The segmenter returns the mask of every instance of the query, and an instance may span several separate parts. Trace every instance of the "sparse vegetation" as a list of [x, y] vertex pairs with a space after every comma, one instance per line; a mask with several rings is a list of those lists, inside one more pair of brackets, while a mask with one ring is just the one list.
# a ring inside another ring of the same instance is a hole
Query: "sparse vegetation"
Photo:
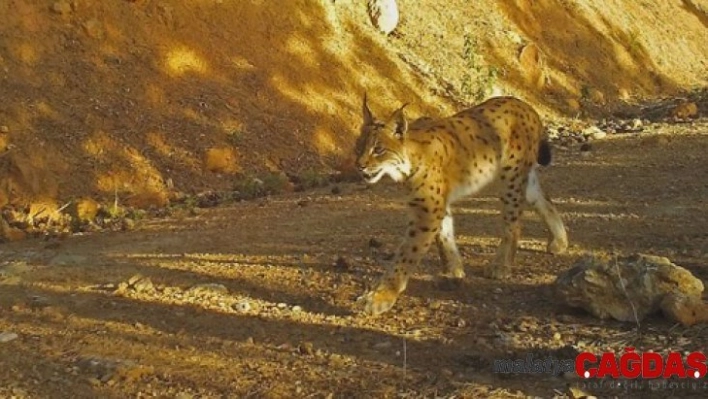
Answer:
[[642, 47], [640, 32], [638, 29], [634, 28], [635, 29], [631, 29], [627, 35], [627, 46], [628, 50], [633, 56], [637, 56], [640, 54]]
[[476, 38], [469, 33], [465, 33], [462, 56], [464, 60], [467, 71], [463, 74], [460, 91], [465, 97], [468, 102], [478, 102], [484, 99], [491, 93], [499, 75], [499, 69], [486, 63], [478, 45]]
[[300, 189], [308, 189], [320, 187], [327, 185], [330, 181], [329, 176], [314, 169], [306, 169], [297, 176]]
[[289, 183], [288, 179], [285, 175], [280, 173], [271, 172], [255, 176], [251, 175], [247, 175], [237, 180], [233, 187], [234, 195], [234, 199], [251, 199], [268, 195], [272, 195], [281, 193], [285, 191]]
[[233, 146], [238, 146], [243, 143], [244, 133], [242, 130], [238, 129], [232, 129], [227, 132], [227, 142]]

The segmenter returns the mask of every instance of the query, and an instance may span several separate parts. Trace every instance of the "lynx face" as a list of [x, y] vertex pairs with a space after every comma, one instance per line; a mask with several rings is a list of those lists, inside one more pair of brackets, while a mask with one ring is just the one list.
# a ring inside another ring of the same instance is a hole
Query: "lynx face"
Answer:
[[402, 112], [402, 108], [393, 113], [387, 122], [375, 121], [365, 104], [365, 121], [361, 128], [361, 134], [357, 148], [357, 166], [362, 176], [368, 183], [373, 184], [377, 182], [383, 177], [387, 175], [396, 182], [404, 181], [411, 172], [411, 163], [406, 150], [404, 133], [406, 129], [406, 122]]

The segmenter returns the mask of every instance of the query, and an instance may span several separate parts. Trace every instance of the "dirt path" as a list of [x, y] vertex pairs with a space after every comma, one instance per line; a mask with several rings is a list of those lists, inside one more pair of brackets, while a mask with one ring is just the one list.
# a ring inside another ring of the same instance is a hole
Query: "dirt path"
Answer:
[[[386, 257], [397, 244], [406, 222], [398, 190], [387, 184], [368, 189], [360, 185], [342, 185], [334, 195], [331, 187], [314, 192], [289, 195], [194, 212], [178, 212], [169, 218], [143, 221], [135, 231], [76, 236], [60, 241], [33, 241], [3, 245], [0, 250], [0, 332], [16, 333], [19, 337], [0, 344], [0, 397], [36, 398], [215, 397], [499, 397], [534, 395], [545, 397], [568, 394], [568, 385], [579, 386], [579, 381], [555, 375], [506, 376], [492, 373], [492, 359], [525, 358], [527, 353], [571, 359], [576, 350], [620, 351], [629, 343], [645, 350], [707, 350], [708, 332], [700, 327], [673, 327], [658, 317], [643, 323], [641, 338], [633, 325], [601, 321], [555, 304], [548, 285], [585, 251], [644, 252], [666, 256], [708, 282], [708, 162], [708, 124], [656, 126], [641, 135], [616, 136], [593, 144], [590, 154], [582, 157], [576, 148], [556, 149], [555, 165], [543, 171], [542, 181], [564, 214], [572, 244], [568, 255], [553, 257], [542, 252], [546, 233], [537, 217], [528, 213], [514, 280], [499, 282], [481, 278], [482, 266], [493, 258], [499, 226], [496, 200], [487, 195], [456, 206], [458, 238], [470, 275], [460, 288], [436, 287], [431, 278], [439, 266], [432, 254], [393, 311], [375, 319], [359, 316], [355, 300], [386, 263]], [[595, 390], [594, 394], [628, 396], [625, 392]], [[653, 393], [663, 398], [667, 391]]]

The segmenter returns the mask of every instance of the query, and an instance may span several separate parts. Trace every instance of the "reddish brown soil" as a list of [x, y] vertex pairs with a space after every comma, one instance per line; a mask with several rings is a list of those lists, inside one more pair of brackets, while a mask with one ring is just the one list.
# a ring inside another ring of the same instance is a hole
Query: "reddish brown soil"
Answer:
[[[496, 199], [485, 195], [456, 206], [458, 238], [470, 275], [460, 288], [438, 287], [431, 281], [439, 266], [432, 254], [392, 312], [374, 318], [362, 316], [355, 300], [388, 262], [384, 259], [397, 244], [405, 225], [405, 211], [397, 188], [385, 183], [372, 189], [356, 184], [329, 187], [305, 194], [290, 194], [206, 210], [178, 210], [172, 217], [141, 221], [133, 232], [75, 236], [59, 241], [32, 240], [5, 245], [2, 251], [3, 278], [0, 293], [0, 331], [15, 332], [19, 338], [0, 345], [0, 395], [23, 398], [140, 397], [507, 397], [571, 395], [568, 386], [583, 387], [579, 381], [548, 375], [493, 375], [492, 359], [525, 357], [530, 351], [539, 356], [573, 357], [572, 345], [597, 352], [633, 345], [645, 350], [707, 350], [706, 326], [675, 327], [659, 316], [643, 321], [640, 335], [633, 324], [597, 320], [556, 303], [549, 288], [555, 277], [585, 252], [648, 253], [667, 256], [705, 281], [708, 277], [708, 236], [706, 232], [708, 187], [702, 178], [708, 141], [705, 122], [694, 125], [651, 125], [642, 134], [630, 134], [594, 143], [589, 155], [580, 156], [577, 147], [556, 151], [555, 164], [543, 171], [543, 182], [563, 213], [572, 243], [569, 254], [554, 257], [543, 252], [546, 233], [537, 217], [528, 214], [515, 276], [506, 282], [482, 279], [481, 268], [493, 258], [499, 227]], [[704, 396], [706, 391], [631, 392], [636, 397]], [[137, 273], [151, 280], [153, 288], [121, 286]], [[198, 284], [221, 284], [211, 296], [188, 290]], [[618, 390], [584, 389], [597, 395], [628, 396]], [[371, 238], [383, 245], [372, 249]]]

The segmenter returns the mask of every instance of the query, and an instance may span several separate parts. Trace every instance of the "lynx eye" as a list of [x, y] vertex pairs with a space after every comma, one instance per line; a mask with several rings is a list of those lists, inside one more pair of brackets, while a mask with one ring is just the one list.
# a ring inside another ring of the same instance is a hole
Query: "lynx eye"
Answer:
[[386, 150], [383, 146], [377, 145], [376, 147], [375, 145], [373, 152], [375, 156], [379, 156], [383, 155], [386, 151]]

